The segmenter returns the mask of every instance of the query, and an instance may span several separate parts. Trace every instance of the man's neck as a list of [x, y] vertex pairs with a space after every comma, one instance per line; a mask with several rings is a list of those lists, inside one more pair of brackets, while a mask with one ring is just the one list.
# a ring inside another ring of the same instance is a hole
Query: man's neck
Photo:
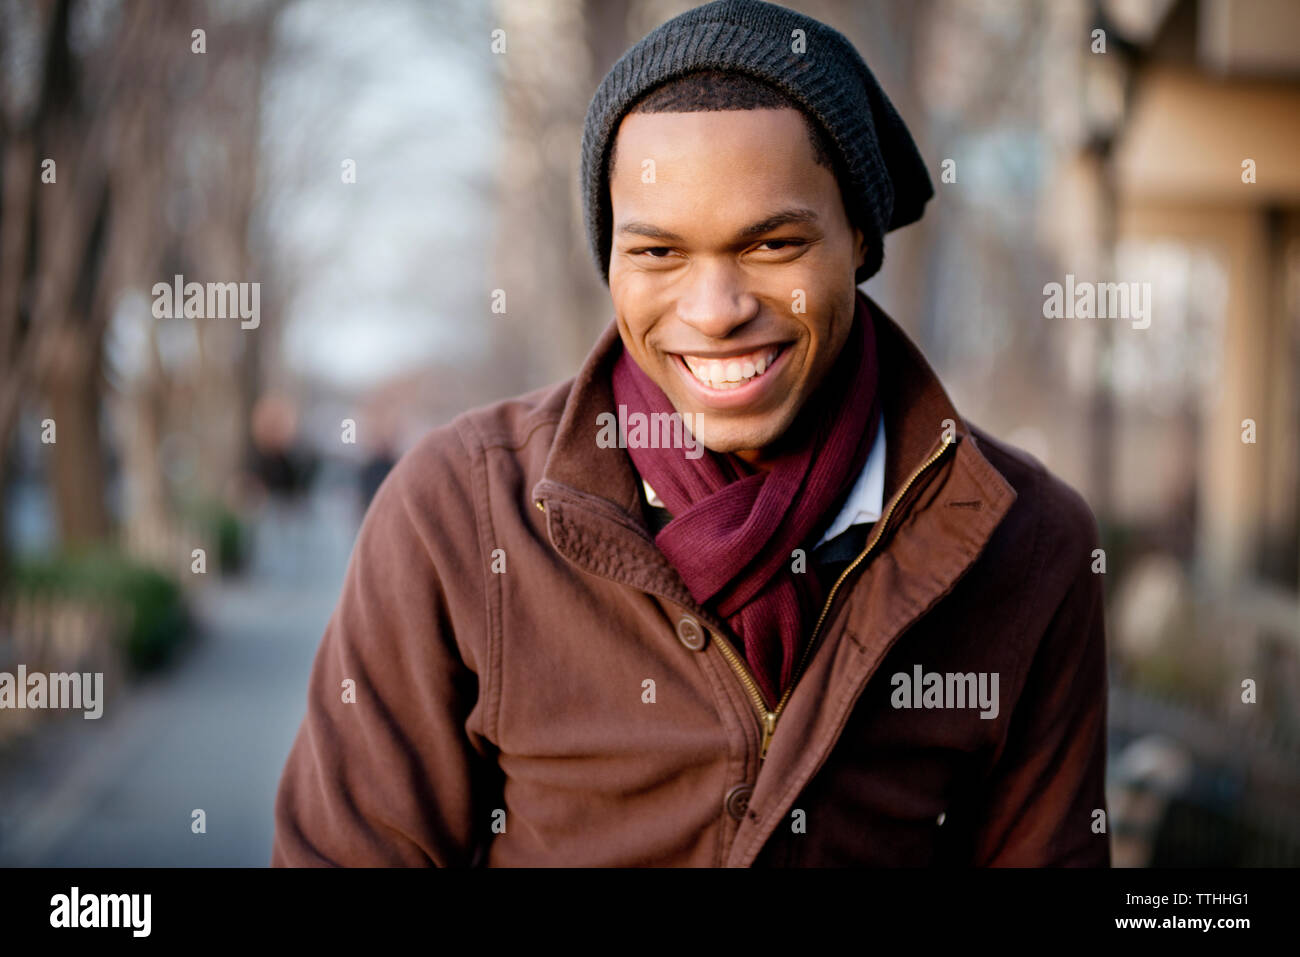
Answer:
[[771, 462], [765, 455], [763, 450], [742, 450], [732, 453], [737, 457], [744, 461], [752, 468], [758, 471], [766, 472], [771, 471], [773, 466]]

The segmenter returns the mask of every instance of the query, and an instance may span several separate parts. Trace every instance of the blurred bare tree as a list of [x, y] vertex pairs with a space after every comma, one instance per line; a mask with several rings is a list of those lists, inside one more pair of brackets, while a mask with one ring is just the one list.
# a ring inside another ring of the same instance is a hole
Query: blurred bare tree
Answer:
[[[218, 13], [200, 0], [153, 3], [0, 2], [0, 57], [5, 73], [0, 135], [0, 473], [26, 398], [39, 394], [58, 432], [48, 460], [60, 541], [67, 546], [104, 539], [110, 533], [104, 486], [108, 467], [101, 430], [106, 380], [105, 331], [121, 308], [149, 311], [144, 293], [176, 273], [203, 273], [205, 278], [249, 278], [248, 232], [255, 191], [260, 80], [277, 3], [254, 4]], [[132, 501], [126, 519], [152, 525], [164, 524], [168, 501], [159, 451], [168, 416], [189, 416], [203, 464], [196, 476], [206, 492], [215, 493], [241, 459], [256, 360], [255, 336], [239, 339], [239, 326], [195, 324], [196, 362], [183, 376], [169, 375], [159, 351], [159, 324], [145, 322], [147, 362], [119, 387], [128, 412], [121, 458]]]

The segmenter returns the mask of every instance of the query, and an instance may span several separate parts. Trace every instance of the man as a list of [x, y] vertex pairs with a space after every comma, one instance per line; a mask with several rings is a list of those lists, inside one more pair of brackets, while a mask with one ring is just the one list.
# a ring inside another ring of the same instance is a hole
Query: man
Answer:
[[591, 101], [583, 141], [582, 183], [593, 256], [609, 285], [615, 316], [574, 379], [460, 416], [422, 439], [385, 481], [368, 514], [311, 676], [308, 709], [277, 795], [274, 865], [1109, 865], [1104, 799], [1106, 662], [1100, 579], [1090, 571], [1098, 528], [1083, 499], [1034, 460], [965, 422], [910, 339], [855, 286], [881, 268], [883, 233], [918, 219], [933, 187], [909, 134], [853, 47], [833, 29], [788, 9], [749, 0], [724, 0], [691, 10], [653, 31], [614, 66]]

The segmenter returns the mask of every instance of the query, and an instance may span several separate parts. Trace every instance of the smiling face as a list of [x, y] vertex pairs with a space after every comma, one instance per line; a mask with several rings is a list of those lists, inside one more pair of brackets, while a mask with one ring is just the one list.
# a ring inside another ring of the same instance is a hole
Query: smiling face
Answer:
[[[679, 413], [700, 413], [686, 418], [702, 443], [717, 452], [733, 452], [761, 469], [805, 403], [830, 370], [848, 335], [855, 309], [854, 272], [866, 257], [862, 232], [849, 224], [833, 171], [816, 162], [802, 113], [787, 108], [675, 113], [632, 113], [623, 118], [616, 135], [610, 192], [614, 231], [608, 280], [621, 338], [632, 359], [662, 390]], [[643, 182], [644, 160], [653, 160], [653, 182]]]

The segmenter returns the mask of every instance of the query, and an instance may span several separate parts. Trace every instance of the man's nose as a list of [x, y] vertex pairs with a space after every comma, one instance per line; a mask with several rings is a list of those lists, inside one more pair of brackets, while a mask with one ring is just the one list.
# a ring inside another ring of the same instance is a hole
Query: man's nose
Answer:
[[687, 286], [677, 301], [677, 315], [682, 322], [696, 329], [703, 335], [713, 339], [725, 339], [758, 314], [757, 299], [745, 289], [740, 268], [733, 263], [717, 262], [712, 263], [700, 262], [691, 271], [692, 275], [686, 279]]

